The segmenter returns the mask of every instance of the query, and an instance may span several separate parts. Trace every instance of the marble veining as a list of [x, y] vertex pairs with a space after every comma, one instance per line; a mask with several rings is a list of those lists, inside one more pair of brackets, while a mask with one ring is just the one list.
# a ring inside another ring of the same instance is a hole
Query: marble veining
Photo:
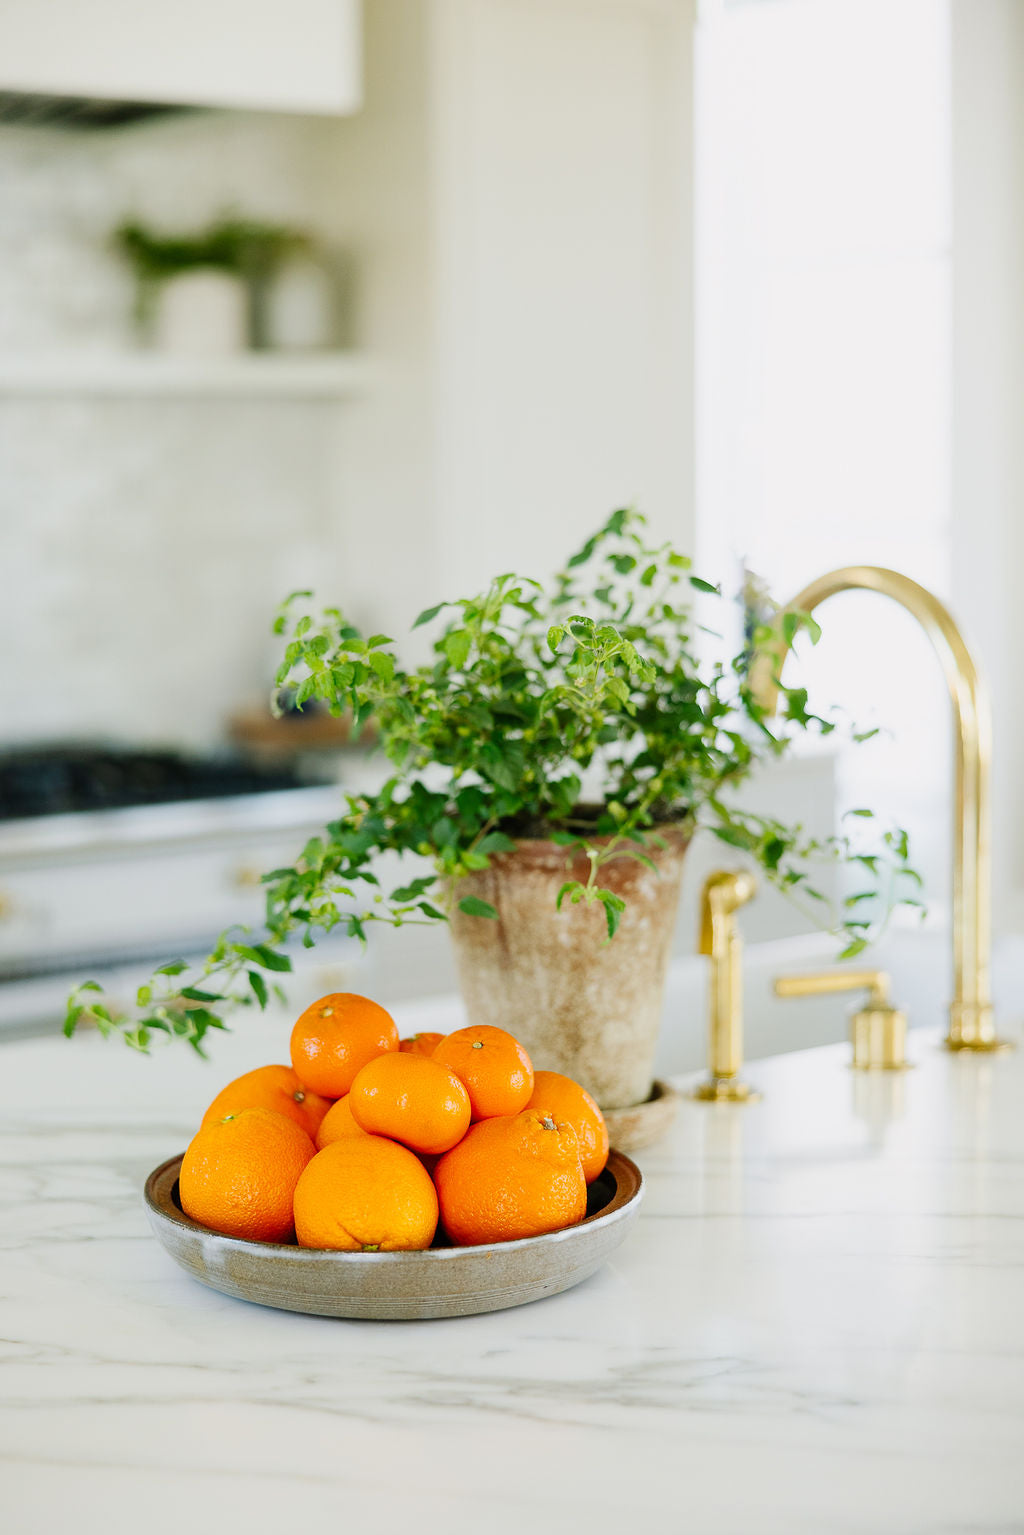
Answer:
[[[814, 1532], [818, 1535], [990, 1535], [1024, 1528], [1024, 1059], [950, 1058], [937, 1048], [938, 1033], [911, 1036], [917, 1070], [902, 1076], [855, 1077], [834, 1045], [750, 1066], [765, 1099], [753, 1106], [686, 1104], [670, 1136], [640, 1156], [649, 1190], [638, 1227], [610, 1264], [576, 1290], [509, 1312], [430, 1323], [341, 1322], [266, 1310], [209, 1292], [175, 1267], [148, 1232], [140, 1196], [145, 1173], [184, 1145], [204, 1105], [225, 1078], [281, 1055], [282, 1020], [249, 1021], [221, 1042], [213, 1070], [176, 1053], [148, 1062], [93, 1037], [6, 1044], [0, 1082], [0, 1525], [12, 1535], [76, 1531], [282, 1530], [326, 1519], [371, 1530], [618, 1531], [629, 1518], [699, 1535]], [[436, 1005], [403, 1010], [402, 1031], [445, 1024]]]

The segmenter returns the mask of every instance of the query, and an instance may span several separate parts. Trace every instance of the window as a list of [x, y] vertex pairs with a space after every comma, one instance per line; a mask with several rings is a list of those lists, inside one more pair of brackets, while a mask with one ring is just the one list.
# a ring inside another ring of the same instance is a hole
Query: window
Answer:
[[[702, 568], [726, 575], [744, 561], [784, 600], [825, 570], [852, 563], [889, 565], [947, 596], [951, 580], [951, 237], [950, 18], [948, 0], [707, 0], [700, 10], [697, 59], [698, 399], [698, 552]], [[846, 806], [869, 803], [908, 827], [929, 888], [941, 898], [948, 882], [949, 709], [937, 665], [912, 620], [885, 599], [859, 592], [833, 599], [822, 613], [827, 638], [799, 669], [815, 703], [838, 700], [860, 724], [883, 726], [883, 735], [842, 759], [839, 785]]]

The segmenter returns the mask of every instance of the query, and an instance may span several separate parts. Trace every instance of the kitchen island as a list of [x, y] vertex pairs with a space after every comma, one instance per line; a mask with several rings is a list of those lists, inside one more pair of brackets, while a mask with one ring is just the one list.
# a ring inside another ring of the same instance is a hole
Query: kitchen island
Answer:
[[[830, 1045], [750, 1066], [764, 1101], [746, 1106], [685, 1103], [670, 1135], [638, 1157], [648, 1184], [639, 1224], [609, 1265], [574, 1291], [514, 1310], [452, 1321], [385, 1323], [332, 1321], [265, 1309], [213, 1293], [178, 1269], [149, 1233], [140, 1192], [146, 1173], [185, 1145], [205, 1105], [227, 1078], [286, 1053], [286, 1019], [243, 1019], [208, 1068], [177, 1048], [148, 1061], [93, 1036], [13, 1042], [0, 1049], [0, 1238], [5, 1249], [0, 1307], [0, 1526], [11, 1534], [295, 1530], [613, 1532], [645, 1527], [712, 1535], [999, 1532], [1024, 1530], [1024, 1056], [948, 1056], [926, 1030], [911, 1035], [912, 1072], [864, 1075], [847, 1070], [848, 1048]], [[439, 1005], [395, 1009], [402, 1032], [459, 1026], [458, 1008]]]

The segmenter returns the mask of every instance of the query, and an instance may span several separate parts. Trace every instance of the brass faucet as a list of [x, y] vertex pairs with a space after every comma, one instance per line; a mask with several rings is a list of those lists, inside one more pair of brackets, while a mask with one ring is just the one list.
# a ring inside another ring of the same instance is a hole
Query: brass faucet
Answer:
[[702, 891], [699, 953], [710, 956], [710, 1077], [695, 1088], [693, 1097], [707, 1101], [754, 1101], [761, 1095], [738, 1078], [742, 1063], [742, 945], [735, 914], [738, 908], [750, 901], [756, 893], [756, 881], [748, 871], [718, 871], [707, 878]]
[[[792, 600], [787, 611], [811, 612], [822, 602], [843, 591], [859, 589], [877, 592], [899, 603], [918, 621], [935, 647], [951, 695], [955, 724], [955, 816], [953, 870], [953, 998], [949, 1011], [949, 1030], [945, 1043], [950, 1050], [994, 1051], [1004, 1046], [996, 1037], [990, 988], [991, 816], [990, 796], [991, 716], [987, 691], [964, 640], [948, 610], [931, 592], [905, 575], [881, 567], [855, 566], [835, 570], [815, 580]], [[775, 639], [754, 659], [750, 680], [754, 697], [770, 713], [776, 707], [782, 669], [788, 650], [779, 614]]]

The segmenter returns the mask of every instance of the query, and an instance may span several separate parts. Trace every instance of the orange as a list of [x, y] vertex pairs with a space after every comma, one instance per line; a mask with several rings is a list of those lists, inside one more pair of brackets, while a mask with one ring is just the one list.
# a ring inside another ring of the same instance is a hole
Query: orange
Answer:
[[520, 1112], [529, 1103], [533, 1087], [534, 1072], [527, 1052], [511, 1034], [493, 1026], [479, 1025], [464, 1028], [446, 1036], [434, 1052], [433, 1059], [452, 1069], [465, 1085], [469, 1093], [473, 1121]]
[[426, 1249], [434, 1238], [438, 1215], [437, 1197], [430, 1177], [414, 1153], [390, 1140], [371, 1135], [345, 1136], [316, 1154], [299, 1179], [293, 1200], [297, 1238], [300, 1246], [348, 1251], [397, 1251]]
[[346, 1095], [332, 1106], [321, 1122], [315, 1137], [315, 1143], [317, 1151], [345, 1136], [360, 1135], [365, 1133], [353, 1117], [350, 1104], [350, 1095]]
[[294, 1026], [291, 1037], [291, 1060], [300, 1080], [316, 1092], [335, 1099], [346, 1096], [360, 1068], [379, 1055], [398, 1049], [398, 1032], [391, 1015], [370, 999], [352, 993], [335, 993], [322, 998], [304, 1011]]
[[249, 1072], [230, 1082], [212, 1102], [203, 1117], [202, 1126], [249, 1108], [262, 1107], [277, 1112], [292, 1120], [312, 1138], [331, 1105], [329, 1100], [305, 1088], [292, 1068], [281, 1065], [268, 1065]]
[[461, 1140], [470, 1126], [471, 1110], [468, 1092], [456, 1073], [435, 1060], [407, 1053], [397, 1053], [379, 1057], [362, 1068], [355, 1080], [348, 1100], [354, 1120], [364, 1131], [390, 1137], [418, 1153], [433, 1155], [447, 1152]]
[[233, 1236], [271, 1242], [286, 1242], [294, 1232], [293, 1199], [300, 1176], [315, 1154], [311, 1138], [289, 1118], [262, 1107], [252, 1107], [202, 1126], [186, 1150], [179, 1176], [179, 1195], [184, 1212], [203, 1226]]
[[434, 1174], [443, 1226], [456, 1246], [515, 1240], [558, 1230], [580, 1223], [586, 1213], [586, 1187], [575, 1131], [567, 1121], [557, 1121], [531, 1108], [517, 1114], [486, 1119], [472, 1126], [465, 1138], [439, 1161]]
[[588, 1184], [594, 1181], [604, 1169], [609, 1154], [609, 1137], [604, 1117], [597, 1103], [583, 1087], [567, 1076], [552, 1071], [539, 1071], [535, 1073], [533, 1093], [528, 1106], [543, 1112], [555, 1120], [564, 1120], [571, 1124], [576, 1133], [584, 1175]]
[[423, 1032], [400, 1041], [399, 1048], [400, 1052], [431, 1057], [435, 1048], [445, 1036], [436, 1032]]

